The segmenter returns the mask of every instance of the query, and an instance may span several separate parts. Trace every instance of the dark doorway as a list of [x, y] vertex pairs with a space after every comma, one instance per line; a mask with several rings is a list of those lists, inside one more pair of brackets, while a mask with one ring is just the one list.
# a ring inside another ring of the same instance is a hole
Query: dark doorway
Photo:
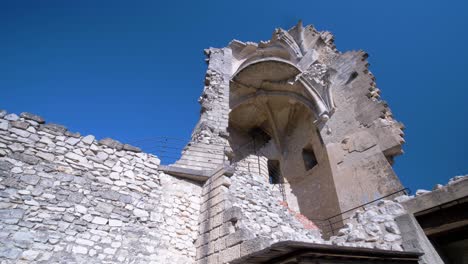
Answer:
[[268, 164], [269, 182], [271, 184], [280, 184], [281, 182], [281, 177], [280, 164], [278, 160], [268, 160]]

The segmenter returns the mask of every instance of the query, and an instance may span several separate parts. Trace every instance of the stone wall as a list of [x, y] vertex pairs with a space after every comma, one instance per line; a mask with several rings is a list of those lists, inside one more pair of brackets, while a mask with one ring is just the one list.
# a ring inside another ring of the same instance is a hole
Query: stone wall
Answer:
[[313, 242], [320, 242], [322, 241], [319, 229], [311, 222], [309, 223], [302, 222], [297, 213], [289, 208], [286, 202], [284, 202], [279, 189], [280, 185], [270, 184], [267, 178], [261, 175], [250, 173], [235, 173], [232, 177], [232, 185], [229, 190], [230, 194], [229, 200], [233, 207], [241, 209], [242, 217], [238, 224], [250, 231], [257, 237], [265, 237], [271, 242], [275, 242], [287, 240], [291, 240]]
[[228, 146], [227, 141], [228, 136], [227, 129], [228, 125], [229, 101], [229, 85], [231, 66], [229, 63], [231, 59], [231, 50], [227, 48], [221, 49], [210, 48], [204, 51], [207, 56], [208, 67], [205, 78], [205, 85], [202, 94], [199, 99], [201, 107], [200, 114], [200, 118], [192, 133], [192, 137], [190, 142], [184, 150], [180, 159], [176, 163], [177, 166], [208, 171], [213, 170], [222, 165], [225, 159], [225, 146]]
[[225, 168], [217, 173], [206, 182], [203, 189], [199, 231], [200, 235], [196, 243], [198, 263], [207, 263], [211, 264], [226, 263], [264, 248], [277, 241], [293, 240], [320, 243], [324, 243], [317, 227], [305, 217], [289, 209], [283, 202], [278, 189], [274, 186], [268, 183], [268, 179], [261, 175], [235, 170], [231, 168]]
[[381, 200], [377, 204], [368, 206], [361, 210], [356, 211], [351, 219], [345, 225], [345, 227], [339, 230], [337, 236], [333, 236], [329, 239], [332, 244], [340, 246], [361, 247], [382, 249], [386, 250], [403, 251], [402, 244], [402, 239], [400, 234], [400, 230], [395, 220], [396, 217], [406, 213], [404, 209], [399, 203], [387, 200]]
[[337, 71], [333, 76], [331, 82], [336, 108], [334, 113], [321, 130], [321, 135], [328, 151], [336, 193], [340, 202], [340, 210], [344, 211], [402, 189], [402, 185], [392, 168], [393, 157], [402, 153], [403, 135], [403, 126], [394, 119], [390, 109], [384, 100], [380, 100], [380, 92], [376, 85], [375, 78], [369, 70], [368, 55], [362, 51], [348, 51], [337, 56], [330, 67]]
[[193, 263], [195, 256], [194, 241], [197, 235], [201, 188], [198, 184], [166, 175], [158, 171], [159, 160], [155, 156], [141, 152], [138, 148], [109, 139], [97, 140], [91, 135], [83, 137], [78, 133], [72, 133], [63, 126], [45, 123], [41, 117], [23, 112], [20, 116], [0, 111], [0, 262], [7, 263]]
[[[438, 208], [446, 208], [457, 203], [457, 199], [463, 201], [468, 195], [468, 175], [464, 176], [457, 176], [450, 179], [447, 185], [437, 184], [432, 191], [422, 190], [417, 190], [415, 196], [401, 195], [391, 200], [383, 200], [368, 206], [361, 210], [357, 210], [345, 226], [345, 227], [339, 230], [337, 235], [331, 237], [329, 242], [335, 245], [342, 246], [361, 247], [374, 248], [388, 250], [422, 252], [424, 253], [419, 263], [443, 263], [437, 252], [416, 219], [414, 214]], [[453, 225], [455, 223], [444, 222], [445, 226]]]

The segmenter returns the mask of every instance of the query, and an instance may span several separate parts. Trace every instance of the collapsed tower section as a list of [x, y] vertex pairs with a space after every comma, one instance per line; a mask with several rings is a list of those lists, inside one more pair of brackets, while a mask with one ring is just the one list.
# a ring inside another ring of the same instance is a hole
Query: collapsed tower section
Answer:
[[[305, 27], [300, 23], [289, 30], [276, 29], [269, 41], [256, 43], [233, 40], [228, 47], [219, 49], [211, 48], [206, 50], [208, 66], [205, 89], [199, 101], [202, 107], [200, 119], [192, 135], [192, 139], [175, 165], [192, 169], [213, 170], [226, 163], [230, 163], [239, 171], [261, 176], [265, 182], [276, 186], [289, 207], [311, 219], [323, 219], [402, 189], [402, 185], [392, 169], [393, 158], [402, 153], [403, 136], [402, 125], [393, 119], [392, 113], [384, 101], [379, 99], [380, 92], [375, 83], [375, 79], [368, 69], [367, 54], [361, 51], [338, 52], [333, 43], [333, 36], [328, 32], [319, 32], [310, 25]], [[193, 155], [198, 148], [211, 149], [207, 155]]]

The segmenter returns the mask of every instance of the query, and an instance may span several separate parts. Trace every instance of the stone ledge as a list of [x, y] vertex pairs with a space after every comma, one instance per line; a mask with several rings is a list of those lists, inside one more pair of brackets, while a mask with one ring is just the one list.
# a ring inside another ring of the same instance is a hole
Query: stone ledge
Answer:
[[468, 196], [468, 177], [465, 177], [458, 180], [452, 180], [450, 183], [435, 190], [434, 191], [425, 193], [401, 202], [404, 208], [410, 213], [416, 214], [430, 209], [436, 207], [449, 203], [453, 201], [461, 199]]
[[159, 170], [170, 175], [188, 179], [200, 182], [204, 182], [208, 180], [212, 174], [212, 172], [211, 171], [201, 170], [197, 170], [180, 167], [173, 166], [159, 165]]

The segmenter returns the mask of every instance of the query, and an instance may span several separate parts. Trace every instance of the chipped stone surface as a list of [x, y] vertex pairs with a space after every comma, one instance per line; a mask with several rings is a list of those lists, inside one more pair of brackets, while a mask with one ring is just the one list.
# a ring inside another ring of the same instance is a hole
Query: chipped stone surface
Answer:
[[24, 112], [20, 114], [20, 118], [21, 117], [25, 119], [34, 121], [40, 124], [46, 123], [45, 122], [45, 120], [40, 116], [26, 112]]
[[230, 192], [230, 200], [233, 206], [241, 209], [242, 213], [242, 217], [238, 223], [254, 233], [256, 237], [267, 237], [273, 242], [285, 240], [290, 240], [314, 242], [320, 242], [322, 241], [319, 229], [313, 225], [309, 226], [305, 225], [300, 220], [284, 203], [278, 189], [273, 185], [269, 184], [265, 178], [259, 175], [244, 173], [240, 172], [234, 174], [231, 178], [232, 184], [229, 188]]

